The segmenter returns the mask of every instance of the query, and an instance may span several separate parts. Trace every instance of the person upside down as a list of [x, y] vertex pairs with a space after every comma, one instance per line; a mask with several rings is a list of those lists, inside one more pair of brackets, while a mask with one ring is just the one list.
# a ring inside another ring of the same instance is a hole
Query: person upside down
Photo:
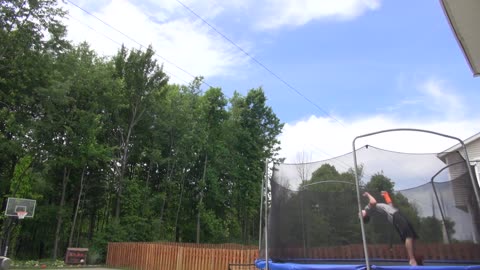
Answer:
[[369, 202], [367, 206], [362, 210], [361, 215], [364, 223], [368, 223], [371, 215], [375, 212], [386, 218], [395, 228], [399, 235], [401, 239], [405, 244], [406, 251], [409, 258], [409, 264], [413, 266], [420, 265], [422, 264], [421, 258], [415, 257], [415, 240], [419, 238], [413, 227], [407, 218], [395, 207], [393, 205], [392, 201], [388, 192], [382, 191], [381, 193], [386, 203], [377, 203], [376, 199], [367, 192], [364, 193], [363, 196], [368, 198]]

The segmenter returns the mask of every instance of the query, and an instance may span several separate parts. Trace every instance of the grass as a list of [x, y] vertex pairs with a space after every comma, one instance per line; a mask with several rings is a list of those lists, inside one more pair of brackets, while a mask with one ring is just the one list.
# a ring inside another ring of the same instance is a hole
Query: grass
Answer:
[[20, 260], [11, 260], [10, 269], [61, 269], [63, 268], [68, 269], [72, 269], [76, 268], [80, 269], [89, 268], [107, 268], [102, 265], [68, 265], [62, 260], [52, 260], [46, 259], [44, 260], [26, 260], [28, 261]]

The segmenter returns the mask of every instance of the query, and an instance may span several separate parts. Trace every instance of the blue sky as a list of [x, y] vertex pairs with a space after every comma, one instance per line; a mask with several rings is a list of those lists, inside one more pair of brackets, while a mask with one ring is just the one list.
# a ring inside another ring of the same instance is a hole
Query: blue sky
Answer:
[[[286, 124], [281, 139], [283, 149], [281, 153], [290, 162], [294, 162], [299, 152], [308, 153], [313, 161], [350, 152], [352, 139], [359, 135], [387, 128], [421, 128], [445, 133], [465, 139], [478, 132], [480, 95], [477, 94], [480, 80], [473, 78], [466, 61], [456, 41], [438, 1], [323, 0], [186, 0], [182, 2], [318, 106], [319, 109], [258, 65], [196, 17], [175, 0], [155, 1], [114, 0], [110, 1], [70, 0], [144, 45], [152, 44], [158, 55], [167, 59], [194, 75], [203, 75], [210, 85], [222, 87], [227, 96], [231, 96], [234, 90], [245, 93], [252, 88], [262, 86], [275, 113]], [[69, 38], [76, 42], [87, 40], [100, 54], [113, 55], [119, 46], [111, 40], [138, 48], [137, 44], [67, 2], [66, 8], [70, 11]], [[364, 141], [375, 146], [406, 152], [434, 152], [444, 150], [456, 142], [414, 135], [402, 135]], [[165, 62], [165, 67], [174, 82], [190, 81], [192, 77]]]

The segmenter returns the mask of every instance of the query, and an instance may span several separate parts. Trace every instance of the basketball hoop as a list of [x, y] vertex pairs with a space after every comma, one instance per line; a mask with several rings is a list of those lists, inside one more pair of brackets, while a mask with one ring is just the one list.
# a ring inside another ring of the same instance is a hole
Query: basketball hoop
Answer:
[[17, 214], [18, 219], [24, 219], [25, 217], [28, 213], [27, 211], [18, 211], [16, 212]]

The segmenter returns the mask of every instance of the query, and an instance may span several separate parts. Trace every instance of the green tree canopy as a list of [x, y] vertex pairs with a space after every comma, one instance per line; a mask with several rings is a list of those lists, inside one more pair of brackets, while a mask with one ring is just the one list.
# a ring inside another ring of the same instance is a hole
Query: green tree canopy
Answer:
[[[227, 98], [221, 87], [203, 89], [201, 77], [196, 78], [188, 85], [170, 84], [161, 64], [156, 61], [153, 48], [131, 49], [122, 46], [114, 57], [100, 57], [86, 43], [72, 44], [64, 40], [66, 28], [62, 23], [65, 12], [52, 0], [33, 1], [4, 1], [0, 3], [0, 193], [4, 199], [16, 195], [38, 200], [34, 221], [26, 220], [11, 233], [9, 256], [25, 259], [37, 259], [41, 257], [61, 258], [68, 246], [90, 247], [92, 261], [104, 256], [107, 241], [170, 241], [214, 243], [224, 242], [257, 243], [258, 237], [260, 187], [264, 174], [265, 161], [278, 159], [278, 137], [283, 125], [267, 103], [267, 97], [260, 87]], [[2, 230], [0, 246], [5, 250], [7, 229], [11, 227], [10, 219], [0, 219]]]

